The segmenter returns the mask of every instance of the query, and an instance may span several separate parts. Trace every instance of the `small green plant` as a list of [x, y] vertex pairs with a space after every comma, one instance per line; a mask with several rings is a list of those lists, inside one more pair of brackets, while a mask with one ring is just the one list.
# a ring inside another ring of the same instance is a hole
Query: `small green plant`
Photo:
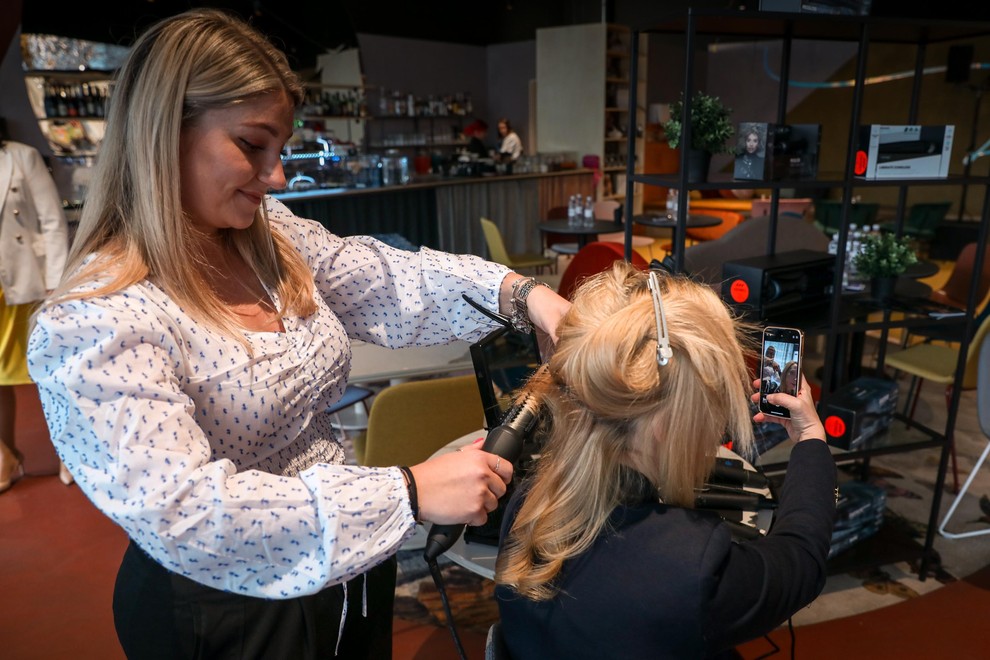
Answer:
[[[718, 97], [697, 92], [691, 102], [690, 112], [691, 130], [691, 148], [714, 154], [731, 152], [731, 148], [727, 144], [734, 134], [734, 128], [730, 119], [731, 109], [724, 106]], [[671, 104], [670, 119], [663, 124], [669, 146], [676, 149], [680, 143], [682, 129], [681, 120], [683, 109], [683, 98]]]
[[910, 245], [906, 242], [898, 239], [894, 234], [884, 233], [877, 235], [870, 235], [864, 239], [860, 253], [855, 256], [854, 263], [859, 273], [868, 278], [895, 277], [903, 273], [911, 265], [917, 262], [916, 254]]

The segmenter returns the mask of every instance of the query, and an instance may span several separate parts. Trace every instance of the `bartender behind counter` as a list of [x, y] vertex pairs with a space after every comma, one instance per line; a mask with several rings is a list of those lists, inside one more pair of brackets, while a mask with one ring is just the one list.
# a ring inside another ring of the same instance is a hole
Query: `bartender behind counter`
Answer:
[[513, 130], [509, 121], [506, 117], [498, 120], [498, 129], [500, 137], [500, 142], [498, 150], [499, 154], [500, 162], [513, 163], [522, 155], [523, 149], [522, 143], [518, 134]]
[[468, 139], [467, 154], [475, 154], [478, 159], [489, 158], [489, 150], [485, 143], [485, 139], [487, 135], [488, 127], [487, 123], [480, 119], [477, 119], [466, 127], [463, 132]]

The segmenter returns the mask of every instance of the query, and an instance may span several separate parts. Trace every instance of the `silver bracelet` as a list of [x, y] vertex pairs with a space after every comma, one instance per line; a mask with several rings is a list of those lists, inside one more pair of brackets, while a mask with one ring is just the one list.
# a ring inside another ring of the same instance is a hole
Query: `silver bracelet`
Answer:
[[529, 334], [532, 330], [532, 324], [528, 316], [527, 298], [532, 291], [536, 286], [543, 286], [548, 288], [552, 288], [547, 283], [539, 281], [532, 277], [526, 277], [516, 280], [512, 285], [512, 294], [511, 299], [512, 309], [510, 318], [515, 331], [525, 334]]

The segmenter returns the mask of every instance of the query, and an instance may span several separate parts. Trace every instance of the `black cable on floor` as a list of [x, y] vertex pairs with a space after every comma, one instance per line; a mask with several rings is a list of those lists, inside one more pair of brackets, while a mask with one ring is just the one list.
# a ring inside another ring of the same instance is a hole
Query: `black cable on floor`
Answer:
[[773, 641], [769, 635], [764, 635], [764, 639], [769, 643], [772, 648], [772, 650], [762, 655], [754, 659], [756, 660], [762, 660], [780, 652], [780, 647]]
[[441, 598], [441, 601], [447, 620], [448, 627], [453, 638], [460, 660], [467, 660], [465, 651], [463, 647], [455, 626], [444, 584], [441, 572], [436, 561], [427, 562], [432, 576]]

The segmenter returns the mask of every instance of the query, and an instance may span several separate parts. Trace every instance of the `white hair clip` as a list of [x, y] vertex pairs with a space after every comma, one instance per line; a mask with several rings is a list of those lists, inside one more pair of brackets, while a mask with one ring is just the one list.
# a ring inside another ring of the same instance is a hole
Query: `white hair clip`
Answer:
[[659, 279], [656, 272], [651, 270], [648, 276], [648, 285], [651, 292], [656, 322], [658, 340], [657, 341], [657, 361], [659, 366], [665, 366], [673, 355], [669, 340], [666, 321], [662, 301]]

